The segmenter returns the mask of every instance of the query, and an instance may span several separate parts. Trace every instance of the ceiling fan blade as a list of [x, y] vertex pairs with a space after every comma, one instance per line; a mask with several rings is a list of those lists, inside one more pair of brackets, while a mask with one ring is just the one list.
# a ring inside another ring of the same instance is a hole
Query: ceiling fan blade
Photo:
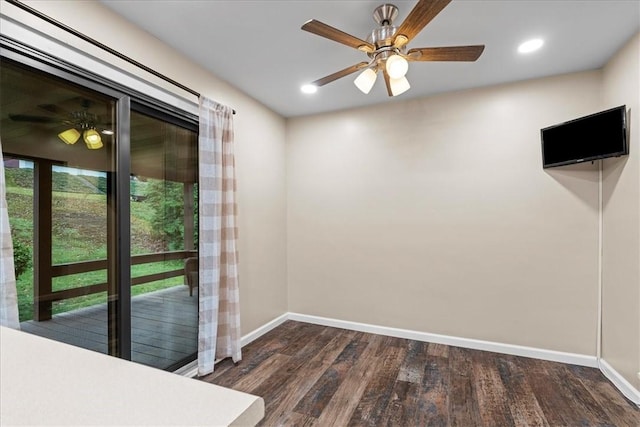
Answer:
[[16, 115], [9, 114], [9, 118], [14, 121], [24, 122], [39, 123], [61, 123], [60, 119], [42, 116], [38, 116], [19, 114], [14, 114]]
[[390, 97], [394, 96], [392, 91], [390, 82], [390, 78], [386, 70], [386, 68], [382, 67], [382, 68], [384, 79], [388, 94]]
[[463, 61], [472, 62], [477, 60], [482, 53], [485, 47], [484, 45], [471, 45], [467, 46], [440, 47], [426, 48], [416, 48], [410, 49], [407, 53], [408, 59], [414, 61]]
[[51, 113], [60, 115], [65, 116], [69, 116], [72, 114], [67, 110], [62, 108], [57, 105], [53, 104], [39, 104], [38, 107], [42, 109]]
[[367, 66], [369, 64], [366, 62], [361, 62], [354, 65], [324, 77], [313, 82], [311, 84], [315, 86], [320, 87], [338, 79], [344, 77], [357, 71]]
[[372, 44], [344, 32], [321, 22], [313, 19], [306, 22], [301, 28], [301, 29], [320, 36], [368, 53], [372, 52], [376, 49]]
[[412, 39], [436, 16], [452, 1], [450, 0], [419, 0], [415, 7], [411, 11], [407, 17], [397, 30], [394, 41], [395, 47], [401, 47], [407, 44]]

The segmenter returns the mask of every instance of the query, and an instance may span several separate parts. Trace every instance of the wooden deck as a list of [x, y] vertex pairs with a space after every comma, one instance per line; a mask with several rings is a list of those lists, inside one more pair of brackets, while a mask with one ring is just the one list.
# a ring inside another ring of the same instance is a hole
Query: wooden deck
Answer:
[[[196, 289], [190, 298], [187, 286], [177, 286], [163, 290], [132, 297], [132, 361], [159, 368], [166, 369], [197, 351], [198, 298]], [[21, 323], [21, 329], [26, 332], [107, 354], [107, 308], [106, 303], [94, 306], [56, 315], [49, 321], [27, 321]]]

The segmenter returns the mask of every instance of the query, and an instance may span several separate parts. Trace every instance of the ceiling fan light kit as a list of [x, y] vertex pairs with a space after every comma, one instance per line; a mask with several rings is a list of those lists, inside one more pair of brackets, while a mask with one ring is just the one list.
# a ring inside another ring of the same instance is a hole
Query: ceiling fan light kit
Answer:
[[397, 54], [393, 54], [386, 59], [385, 67], [388, 74], [390, 78], [394, 79], [398, 79], [405, 76], [408, 70], [408, 64], [407, 60], [403, 57]]
[[368, 94], [374, 85], [377, 78], [377, 72], [370, 68], [366, 68], [354, 81], [354, 83], [358, 89], [362, 91], [363, 93]]
[[82, 110], [68, 111], [56, 104], [42, 104], [37, 106], [49, 113], [65, 117], [61, 118], [24, 114], [9, 114], [10, 119], [17, 122], [24, 122], [42, 124], [56, 124], [65, 125], [67, 129], [57, 134], [58, 138], [67, 145], [73, 145], [82, 137], [88, 149], [95, 150], [103, 147], [103, 142], [99, 132], [95, 129], [99, 127], [104, 135], [113, 135], [113, 131], [109, 124], [100, 122], [99, 116], [89, 111], [91, 104], [90, 100], [80, 98]]
[[390, 85], [393, 96], [399, 95], [405, 92], [410, 89], [410, 84], [405, 76], [398, 78], [394, 79], [390, 79]]
[[393, 26], [393, 22], [398, 14], [398, 8], [391, 4], [384, 4], [376, 8], [373, 13], [373, 20], [381, 26], [372, 31], [365, 41], [314, 19], [307, 22], [300, 28], [304, 30], [359, 50], [367, 54], [370, 59], [312, 82], [311, 85], [319, 87], [365, 68], [353, 83], [365, 94], [369, 93], [375, 82], [378, 70], [383, 73], [387, 90], [389, 96], [397, 96], [407, 91], [411, 87], [406, 77], [410, 61], [461, 61], [472, 62], [477, 60], [484, 50], [484, 45], [461, 46], [406, 49], [406, 45], [434, 18], [449, 4], [451, 0], [419, 0], [400, 27]]
[[103, 147], [103, 144], [99, 133], [94, 129], [88, 129], [84, 131], [83, 136], [84, 141], [88, 149], [99, 149]]
[[74, 128], [70, 128], [58, 134], [58, 136], [64, 143], [68, 145], [72, 145], [76, 143], [79, 139], [81, 135], [79, 131]]
[[[103, 147], [102, 139], [99, 133], [93, 128], [90, 128], [83, 131], [82, 135], [85, 143], [88, 149], [99, 149]], [[61, 139], [64, 143], [68, 145], [72, 145], [76, 143], [80, 138], [81, 134], [78, 130], [74, 128], [70, 128], [58, 134], [59, 139]]]

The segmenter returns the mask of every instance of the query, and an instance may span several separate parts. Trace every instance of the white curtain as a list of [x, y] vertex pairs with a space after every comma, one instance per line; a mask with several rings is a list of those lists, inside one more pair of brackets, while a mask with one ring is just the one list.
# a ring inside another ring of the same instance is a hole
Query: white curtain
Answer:
[[9, 223], [8, 208], [6, 200], [6, 192], [4, 168], [4, 162], [2, 154], [2, 147], [0, 141], [0, 252], [0, 325], [10, 327], [15, 329], [19, 329], [19, 323], [16, 284], [14, 267], [13, 248], [11, 233]]
[[231, 109], [201, 96], [199, 106], [199, 292], [198, 375], [202, 376], [213, 372], [215, 360], [231, 357], [235, 363], [241, 360], [239, 296], [237, 254], [236, 202], [235, 197], [236, 186], [234, 165], [233, 124], [233, 113]]

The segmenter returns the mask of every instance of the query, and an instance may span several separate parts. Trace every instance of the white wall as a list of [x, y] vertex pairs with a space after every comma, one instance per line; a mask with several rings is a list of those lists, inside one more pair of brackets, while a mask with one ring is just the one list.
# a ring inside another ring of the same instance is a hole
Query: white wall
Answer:
[[[285, 225], [285, 120], [253, 99], [222, 81], [181, 54], [130, 23], [96, 1], [24, 1], [28, 5], [208, 97], [234, 108], [238, 114], [234, 117], [238, 195], [241, 317], [242, 332], [247, 333], [287, 311]], [[3, 1], [0, 8], [3, 14], [59, 40], [64, 41], [76, 49], [102, 59], [108, 64], [118, 67], [168, 90], [197, 102], [196, 98], [124, 62], [77, 38], [51, 26]]]
[[589, 164], [545, 170], [541, 169], [540, 128], [597, 111], [600, 106], [601, 72], [595, 71], [560, 76], [316, 116], [289, 119], [287, 141], [287, 212], [289, 307], [290, 311], [374, 324], [591, 355], [595, 356], [598, 283], [598, 166]]
[[630, 383], [640, 390], [640, 380], [635, 374], [640, 371], [640, 156], [638, 143], [640, 139], [640, 35], [636, 35], [618, 52], [604, 69], [603, 77], [603, 109], [625, 104], [628, 110], [628, 124], [630, 128], [630, 139], [629, 156], [605, 160], [603, 172], [603, 280], [602, 357]]

